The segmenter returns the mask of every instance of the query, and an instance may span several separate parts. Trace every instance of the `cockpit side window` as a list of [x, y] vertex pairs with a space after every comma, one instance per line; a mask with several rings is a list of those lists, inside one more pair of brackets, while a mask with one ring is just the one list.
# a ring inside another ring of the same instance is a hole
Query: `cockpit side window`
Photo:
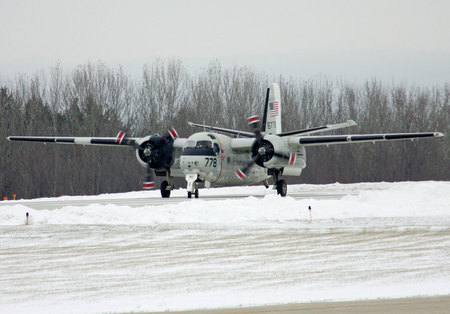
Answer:
[[187, 141], [184, 147], [186, 148], [190, 147], [189, 148], [195, 147], [196, 146], [196, 142], [192, 140], [188, 140], [190, 141]]
[[219, 143], [214, 143], [213, 148], [214, 153], [218, 154], [220, 152], [220, 148], [218, 144]]
[[212, 143], [209, 141], [197, 141], [196, 147], [199, 148], [212, 148]]

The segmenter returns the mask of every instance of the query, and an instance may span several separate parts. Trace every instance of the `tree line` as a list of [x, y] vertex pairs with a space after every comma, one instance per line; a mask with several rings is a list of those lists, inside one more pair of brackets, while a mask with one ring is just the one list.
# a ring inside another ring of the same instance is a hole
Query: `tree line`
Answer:
[[[433, 87], [421, 87], [404, 84], [387, 84], [373, 79], [359, 84], [320, 77], [307, 80], [280, 76], [275, 78], [252, 68], [237, 66], [227, 68], [215, 61], [194, 74], [179, 60], [157, 61], [144, 66], [140, 78], [132, 78], [120, 68], [114, 69], [100, 62], [80, 65], [71, 71], [65, 71], [58, 64], [46, 71], [30, 76], [20, 75], [11, 80], [0, 82], [0, 196], [10, 196], [15, 192], [20, 197], [26, 198], [47, 196], [95, 194], [139, 190], [144, 171], [136, 161], [134, 151], [128, 148], [88, 147], [31, 143], [11, 143], [6, 140], [7, 135], [89, 136], [114, 136], [123, 129], [128, 136], [139, 137], [164, 132], [172, 125], [182, 137], [197, 131], [188, 126], [187, 121], [202, 123], [247, 131], [246, 117], [255, 114], [262, 115], [266, 87], [271, 81], [277, 82], [281, 87], [283, 131], [287, 131], [346, 121], [353, 118], [359, 125], [343, 132], [362, 133], [437, 131], [446, 133], [447, 137], [434, 140], [408, 141], [371, 144], [337, 145], [307, 148], [307, 167], [300, 178], [289, 177], [291, 183], [315, 183], [418, 180], [450, 180], [450, 131], [450, 83]], [[178, 186], [184, 186], [183, 180], [178, 180]]]

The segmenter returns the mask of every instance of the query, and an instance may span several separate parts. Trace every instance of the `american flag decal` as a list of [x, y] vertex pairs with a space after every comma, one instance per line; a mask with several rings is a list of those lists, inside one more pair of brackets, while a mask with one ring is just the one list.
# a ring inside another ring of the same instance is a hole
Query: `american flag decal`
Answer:
[[274, 117], [278, 116], [279, 112], [279, 106], [278, 102], [272, 102], [270, 103], [269, 104], [269, 109], [270, 117]]

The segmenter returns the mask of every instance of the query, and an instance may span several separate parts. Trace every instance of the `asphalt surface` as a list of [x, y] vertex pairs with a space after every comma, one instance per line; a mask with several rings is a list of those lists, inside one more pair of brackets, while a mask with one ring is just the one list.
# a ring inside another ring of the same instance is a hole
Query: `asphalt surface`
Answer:
[[[220, 313], [310, 313], [318, 314], [333, 313], [444, 313], [450, 313], [450, 295], [445, 296], [433, 297], [419, 297], [395, 299], [388, 299], [344, 302], [316, 302], [293, 304], [271, 305], [265, 306], [229, 308], [202, 310], [175, 312], [177, 311], [169, 311], [175, 313], [209, 313], [213, 314]], [[133, 207], [139, 207], [147, 205], [159, 205], [171, 203], [178, 203], [188, 201], [196, 202], [196, 199], [188, 199], [184, 196], [176, 196], [166, 199], [158, 197], [116, 198], [90, 198], [84, 199], [56, 198], [36, 200], [23, 200], [15, 201], [14, 204], [21, 204], [34, 209], [56, 209], [68, 206], [87, 206], [91, 204], [108, 204], [125, 205]], [[339, 199], [350, 193], [348, 192], [291, 192], [288, 196], [298, 199]], [[265, 195], [259, 195], [235, 194], [230, 196], [224, 195], [213, 196], [211, 195], [200, 195], [200, 199], [207, 201], [242, 198], [252, 196], [261, 198]], [[5, 205], [11, 205], [12, 202], [0, 202], [0, 206]], [[106, 237], [99, 237], [95, 236], [94, 238], [102, 239]], [[137, 238], [154, 238], [142, 236]], [[354, 243], [351, 250], [355, 250]], [[136, 262], [136, 255], [132, 258]], [[233, 239], [233, 243], [236, 244], [236, 239]], [[167, 239], [163, 239], [166, 245]], [[217, 242], [214, 242], [214, 246], [217, 246]], [[117, 233], [116, 228], [113, 233]], [[336, 247], [334, 243], [331, 247]], [[118, 254], [125, 256], [128, 254]], [[45, 258], [40, 257], [40, 259], [45, 260]], [[183, 235], [182, 239], [187, 238]], [[133, 233], [137, 232], [133, 229]], [[168, 250], [164, 247], [164, 251]], [[291, 247], [288, 251], [292, 251]], [[113, 253], [117, 256], [117, 252]]]
[[[450, 296], [441, 296], [439, 297], [410, 298], [375, 300], [342, 302], [315, 302], [300, 304], [293, 304], [269, 306], [249, 307], [225, 309], [194, 311], [172, 312], [170, 313], [189, 314], [233, 314], [237, 313], [242, 314], [251, 314], [262, 313], [266, 314], [285, 313], [300, 313], [323, 314], [357, 314], [361, 313], [370, 314], [377, 314], [381, 313], [388, 314], [443, 314], [450, 313]], [[159, 312], [163, 314], [168, 312]]]
[[[44, 209], [58, 209], [67, 206], [87, 206], [91, 204], [103, 204], [101, 205], [112, 204], [121, 206], [139, 207], [151, 205], [158, 205], [171, 204], [189, 201], [195, 201], [195, 198], [189, 199], [185, 196], [174, 196], [169, 198], [153, 197], [125, 198], [103, 198], [75, 199], [53, 198], [37, 200], [18, 200], [13, 202], [7, 201], [0, 202], [0, 206], [13, 205], [24, 205], [33, 209], [41, 210]], [[311, 192], [305, 193], [295, 192], [287, 195], [296, 199], [339, 199], [348, 194], [343, 192], [329, 192], [325, 193], [319, 192]], [[250, 194], [235, 194], [231, 195], [220, 195], [216, 196], [212, 195], [200, 195], [199, 199], [207, 201], [245, 198], [251, 196], [259, 198], [263, 198], [265, 194], [248, 195]]]

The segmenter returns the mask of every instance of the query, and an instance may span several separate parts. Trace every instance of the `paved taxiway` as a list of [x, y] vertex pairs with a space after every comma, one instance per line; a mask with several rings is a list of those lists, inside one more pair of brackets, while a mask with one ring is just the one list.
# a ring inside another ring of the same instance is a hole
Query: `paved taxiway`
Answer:
[[[38, 308], [43, 312], [60, 312], [59, 305], [76, 307], [81, 312], [93, 312], [90, 306], [96, 304], [99, 312], [136, 312], [199, 309], [190, 313], [446, 313], [450, 302], [448, 286], [450, 237], [449, 220], [446, 215], [436, 217], [440, 207], [448, 208], [446, 197], [448, 191], [438, 183], [417, 184], [407, 183], [408, 190], [416, 190], [415, 194], [402, 195], [402, 184], [395, 184], [389, 193], [382, 192], [380, 185], [359, 186], [307, 187], [291, 187], [289, 196], [300, 201], [275, 197], [259, 198], [275, 192], [267, 189], [227, 190], [201, 190], [200, 200], [185, 198], [185, 190], [176, 190], [171, 199], [161, 199], [158, 192], [132, 192], [128, 194], [85, 197], [66, 197], [15, 202], [31, 208], [36, 223], [29, 228], [22, 225], [25, 207], [5, 208], [2, 218], [5, 225], [0, 228], [0, 241], [8, 246], [0, 246], [1, 308], [6, 312], [5, 306], [25, 312]], [[318, 216], [314, 223], [310, 223], [308, 213], [301, 213], [310, 199], [317, 199], [312, 202]], [[427, 215], [419, 215], [423, 198], [414, 198], [424, 187], [426, 192]], [[381, 213], [385, 201], [388, 210], [400, 213], [395, 218]], [[367, 301], [329, 302], [320, 300], [348, 300], [352, 298]], [[435, 296], [439, 297], [388, 299], [404, 296]], [[154, 209], [129, 209], [145, 205], [156, 205]], [[442, 204], [436, 200], [430, 205], [430, 193], [437, 199], [442, 199]], [[255, 198], [248, 199], [243, 191], [249, 191]], [[95, 204], [115, 204], [119, 206], [95, 206]], [[238, 202], [227, 200], [230, 193]], [[174, 206], [159, 206], [166, 203], [178, 204]], [[358, 197], [342, 198], [356, 193]], [[264, 303], [273, 305], [249, 307]], [[408, 210], [400, 208], [405, 203]], [[410, 197], [415, 203], [408, 203]]]
[[[174, 312], [172, 313], [185, 314], [250, 314], [262, 313], [266, 314], [287, 313], [335, 314], [357, 314], [361, 313], [372, 314], [384, 313], [385, 314], [442, 314], [449, 313], [450, 307], [450, 296], [443, 296], [439, 297], [390, 299], [382, 300], [355, 301], [347, 302], [315, 302], [299, 304], [293, 304], [270, 306], [248, 307], [228, 309], [196, 311], [190, 311]], [[168, 312], [159, 312], [163, 314]]]
[[[56, 209], [68, 206], [87, 206], [91, 204], [99, 204], [103, 205], [110, 204], [121, 206], [140, 207], [150, 205], [157, 205], [174, 204], [186, 201], [195, 201], [195, 199], [189, 199], [185, 196], [175, 196], [170, 198], [152, 197], [126, 198], [86, 199], [77, 199], [51, 198], [44, 200], [22, 200], [14, 201], [14, 205], [24, 205], [31, 208], [39, 210], [46, 209]], [[296, 199], [339, 199], [346, 195], [350, 193], [336, 192], [331, 192], [327, 193], [319, 192], [310, 192], [306, 193], [302, 192], [294, 192], [287, 195]], [[261, 198], [265, 196], [265, 194], [257, 194], [253, 195], [243, 194], [234, 194], [232, 195], [220, 195], [216, 196], [212, 195], [200, 195], [199, 199], [207, 201], [245, 198], [251, 196]], [[0, 206], [11, 205], [11, 202], [0, 202]]]

